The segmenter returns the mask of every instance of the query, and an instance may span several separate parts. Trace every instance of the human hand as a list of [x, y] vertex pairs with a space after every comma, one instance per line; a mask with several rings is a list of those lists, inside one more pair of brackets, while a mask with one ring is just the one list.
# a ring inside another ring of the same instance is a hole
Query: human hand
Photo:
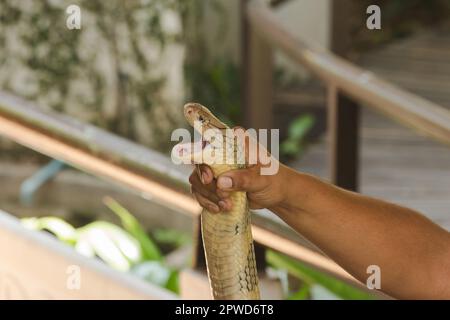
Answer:
[[[258, 158], [257, 164], [251, 165], [246, 168], [234, 170], [226, 172], [215, 178], [212, 169], [208, 166], [203, 164], [196, 167], [193, 171], [189, 179], [191, 186], [192, 193], [200, 204], [203, 207], [214, 213], [231, 210], [233, 205], [230, 197], [232, 192], [239, 191], [247, 192], [250, 209], [272, 208], [278, 205], [284, 200], [286, 193], [287, 174], [286, 173], [286, 166], [280, 165], [278, 172], [274, 175], [261, 175], [261, 169], [263, 166]], [[271, 161], [278, 161], [272, 157]], [[246, 148], [248, 145], [248, 140], [246, 140]]]

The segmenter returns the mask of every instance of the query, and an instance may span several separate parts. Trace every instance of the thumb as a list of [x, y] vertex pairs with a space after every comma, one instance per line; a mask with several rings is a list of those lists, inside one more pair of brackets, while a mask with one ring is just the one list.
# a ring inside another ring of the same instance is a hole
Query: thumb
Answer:
[[217, 187], [225, 191], [245, 191], [252, 192], [260, 190], [264, 188], [266, 183], [265, 176], [261, 176], [259, 172], [259, 165], [251, 168], [241, 169], [234, 170], [224, 173], [218, 177]]

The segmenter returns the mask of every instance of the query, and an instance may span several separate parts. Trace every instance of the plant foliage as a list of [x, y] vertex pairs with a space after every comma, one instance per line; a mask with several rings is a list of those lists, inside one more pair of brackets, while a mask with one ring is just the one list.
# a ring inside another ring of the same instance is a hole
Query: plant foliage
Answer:
[[311, 267], [307, 266], [300, 262], [281, 254], [271, 251], [267, 251], [266, 258], [268, 263], [274, 268], [287, 271], [289, 274], [302, 281], [303, 285], [300, 290], [292, 294], [288, 299], [304, 299], [309, 296], [310, 289], [315, 285], [318, 285], [325, 288], [339, 298], [351, 300], [373, 300], [375, 297], [354, 287], [349, 285], [344, 282]]
[[[33, 230], [43, 230], [52, 234], [61, 241], [73, 247], [78, 253], [91, 258], [97, 257], [111, 267], [119, 271], [131, 273], [145, 280], [178, 293], [178, 271], [165, 263], [164, 258], [157, 245], [147, 234], [138, 220], [114, 199], [107, 197], [103, 201], [120, 219], [122, 227], [105, 221], [95, 221], [79, 228], [75, 228], [60, 218], [56, 217], [28, 218], [22, 219], [22, 224], [26, 227]], [[174, 236], [168, 241], [182, 245], [179, 241], [179, 237]]]

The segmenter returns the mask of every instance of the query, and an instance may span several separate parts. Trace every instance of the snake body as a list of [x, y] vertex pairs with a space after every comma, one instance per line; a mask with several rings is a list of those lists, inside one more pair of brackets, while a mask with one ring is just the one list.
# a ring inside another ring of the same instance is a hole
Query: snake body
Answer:
[[[201, 213], [202, 236], [204, 247], [209, 281], [213, 298], [223, 300], [235, 300], [256, 299], [260, 298], [254, 249], [247, 196], [245, 192], [232, 192], [231, 197], [233, 208], [228, 212], [212, 213], [205, 209]], [[184, 106], [184, 113], [187, 120], [195, 129], [201, 133], [206, 129], [216, 128], [222, 132], [229, 128], [219, 120], [206, 108], [199, 104], [190, 103]], [[176, 154], [178, 158], [189, 159], [196, 164], [205, 163], [210, 166], [216, 179], [221, 173], [243, 167], [246, 165], [235, 163], [226, 163], [208, 162], [208, 157], [199, 157], [204, 151], [203, 147], [198, 151], [187, 150], [184, 145], [179, 145]], [[236, 159], [242, 155], [234, 140], [226, 140], [225, 147], [237, 155]], [[214, 152], [221, 152], [224, 150], [214, 150]]]

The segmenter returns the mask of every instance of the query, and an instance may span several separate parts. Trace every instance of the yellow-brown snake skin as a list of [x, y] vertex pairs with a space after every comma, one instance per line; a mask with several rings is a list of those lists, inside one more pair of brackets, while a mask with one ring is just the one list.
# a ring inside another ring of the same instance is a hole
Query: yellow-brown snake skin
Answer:
[[[232, 209], [228, 212], [212, 213], [204, 209], [201, 216], [202, 233], [209, 280], [214, 299], [228, 300], [243, 299], [260, 299], [253, 241], [251, 229], [250, 216], [247, 197], [245, 192], [233, 192], [231, 198], [233, 205]], [[186, 119], [198, 132], [207, 128], [217, 128], [222, 130], [229, 128], [213, 116], [209, 110], [198, 104], [186, 104], [184, 111]], [[243, 167], [243, 165], [233, 164], [227, 164], [207, 163], [213, 171], [215, 177], [227, 171]], [[200, 120], [200, 128], [194, 126], [194, 122]], [[234, 142], [231, 146], [234, 152], [238, 152]]]

